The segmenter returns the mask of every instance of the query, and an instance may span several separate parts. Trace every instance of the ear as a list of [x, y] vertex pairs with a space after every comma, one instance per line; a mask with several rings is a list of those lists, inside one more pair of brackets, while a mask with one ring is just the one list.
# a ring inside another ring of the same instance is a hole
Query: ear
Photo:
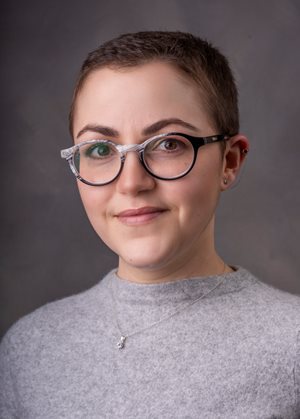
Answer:
[[225, 190], [232, 186], [237, 176], [242, 165], [249, 150], [249, 142], [247, 138], [241, 134], [237, 134], [226, 141], [226, 146], [223, 157], [223, 162], [221, 182], [221, 191]]

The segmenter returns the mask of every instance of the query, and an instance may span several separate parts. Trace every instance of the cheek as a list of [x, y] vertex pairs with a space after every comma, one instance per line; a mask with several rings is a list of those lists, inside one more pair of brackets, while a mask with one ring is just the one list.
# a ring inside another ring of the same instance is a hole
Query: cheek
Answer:
[[78, 182], [78, 187], [82, 202], [85, 209], [87, 215], [91, 223], [98, 234], [99, 229], [101, 225], [104, 225], [103, 218], [106, 218], [107, 210], [107, 204], [109, 201], [111, 195], [109, 185], [102, 187], [97, 187], [86, 185], [79, 181]]
[[220, 192], [220, 171], [218, 166], [214, 165], [212, 165], [205, 167], [195, 167], [195, 171], [191, 172], [190, 177], [182, 180], [182, 184], [178, 186], [177, 191], [175, 187], [173, 195], [177, 202], [180, 209], [180, 217], [184, 218], [189, 217], [192, 219], [205, 217], [204, 218], [210, 217], [215, 210], [218, 200]]
[[208, 193], [215, 191], [220, 186], [219, 182], [222, 170], [222, 164], [221, 160], [218, 155], [207, 156], [207, 157], [200, 155], [191, 173], [191, 183], [194, 189], [201, 193], [201, 194]]

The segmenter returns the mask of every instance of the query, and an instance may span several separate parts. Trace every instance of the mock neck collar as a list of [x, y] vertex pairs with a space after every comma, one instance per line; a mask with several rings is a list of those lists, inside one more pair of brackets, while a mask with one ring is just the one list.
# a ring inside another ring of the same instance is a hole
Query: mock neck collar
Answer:
[[[249, 285], [249, 281], [253, 283], [253, 277], [248, 271], [240, 267], [236, 267], [235, 271], [221, 275], [215, 275], [200, 277], [196, 277], [180, 279], [173, 281], [155, 284], [143, 284], [129, 281], [125, 279], [121, 279], [117, 274], [117, 268], [110, 272], [104, 279], [105, 282], [113, 294], [116, 301], [120, 304], [144, 304], [149, 305], [172, 304], [186, 301], [197, 298], [204, 294], [209, 293], [206, 298], [210, 298], [237, 291]], [[209, 291], [217, 286], [217, 288], [211, 292]]]

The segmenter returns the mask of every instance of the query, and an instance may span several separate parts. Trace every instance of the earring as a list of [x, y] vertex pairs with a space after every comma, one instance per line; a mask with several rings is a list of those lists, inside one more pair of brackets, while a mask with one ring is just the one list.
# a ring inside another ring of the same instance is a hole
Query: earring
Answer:
[[249, 150], [247, 149], [243, 149], [242, 152], [245, 156], [247, 154]]
[[228, 179], [226, 178], [224, 178], [223, 181], [226, 186], [228, 183]]

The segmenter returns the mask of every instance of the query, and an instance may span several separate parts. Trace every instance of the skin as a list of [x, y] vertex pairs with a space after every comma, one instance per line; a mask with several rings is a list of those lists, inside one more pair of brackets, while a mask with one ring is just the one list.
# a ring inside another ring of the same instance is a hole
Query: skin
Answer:
[[[144, 170], [135, 152], [128, 152], [122, 174], [113, 183], [99, 187], [90, 186], [78, 181], [79, 191], [87, 214], [92, 225], [99, 236], [119, 257], [118, 275], [128, 280], [143, 283], [156, 283], [175, 280], [186, 277], [214, 275], [230, 270], [216, 252], [214, 244], [214, 215], [220, 193], [232, 184], [239, 170], [244, 158], [242, 150], [248, 147], [248, 141], [244, 136], [238, 135], [228, 140], [223, 157], [220, 144], [210, 144], [199, 149], [196, 164], [188, 175], [180, 179], [169, 181], [155, 179]], [[85, 140], [109, 138], [119, 144], [133, 144], [140, 143], [151, 136], [161, 133], [176, 131], [198, 136], [206, 136], [218, 134], [207, 114], [194, 84], [176, 71], [171, 65], [159, 61], [128, 69], [116, 70], [105, 68], [97, 70], [88, 76], [77, 98], [74, 116], [74, 139], [76, 144]], [[124, 211], [146, 208], [145, 213], [132, 215], [125, 213], [123, 217], [119, 214]], [[155, 124], [159, 121], [177, 118], [191, 125], [187, 126], [179, 121]], [[95, 129], [96, 125], [106, 127], [105, 129]], [[224, 178], [228, 179], [228, 184], [224, 185]], [[154, 211], [149, 213], [149, 206]]]

